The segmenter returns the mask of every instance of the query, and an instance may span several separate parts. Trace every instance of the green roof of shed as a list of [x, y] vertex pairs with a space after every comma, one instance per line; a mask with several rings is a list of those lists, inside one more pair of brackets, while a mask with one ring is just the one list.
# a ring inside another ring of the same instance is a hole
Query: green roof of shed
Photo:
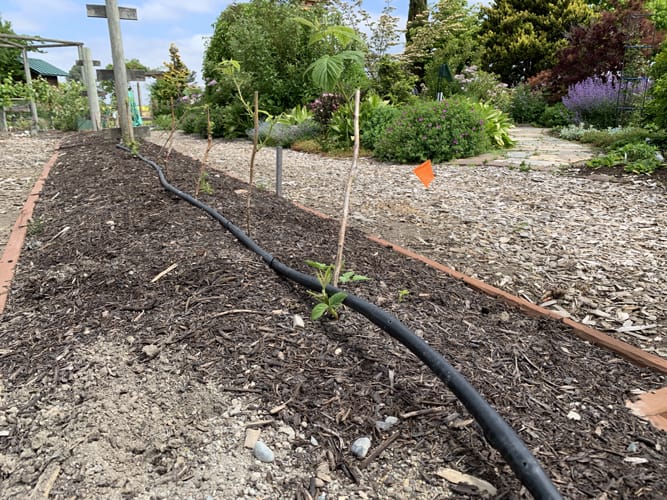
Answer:
[[28, 58], [29, 67], [33, 71], [43, 76], [61, 76], [65, 77], [68, 76], [68, 73], [58, 68], [43, 60], [34, 58]]

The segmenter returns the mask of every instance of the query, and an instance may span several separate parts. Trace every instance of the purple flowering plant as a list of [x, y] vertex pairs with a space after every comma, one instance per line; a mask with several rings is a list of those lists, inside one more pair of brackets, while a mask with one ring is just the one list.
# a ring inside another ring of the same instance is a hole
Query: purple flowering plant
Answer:
[[435, 163], [476, 155], [490, 148], [491, 143], [483, 127], [479, 127], [481, 116], [477, 110], [471, 106], [472, 101], [462, 96], [454, 96], [445, 101], [419, 101], [403, 108], [403, 112], [397, 115], [385, 130], [385, 134], [378, 139], [374, 152], [379, 159], [403, 163], [415, 163], [430, 159]]
[[[607, 128], [615, 125], [618, 105], [624, 105], [624, 96], [635, 96], [641, 92], [646, 82], [624, 82], [616, 75], [609, 72], [603, 75], [598, 75], [588, 78], [570, 86], [567, 94], [562, 99], [563, 105], [573, 114], [576, 124], [585, 123], [597, 128]], [[624, 83], [624, 88], [620, 87]]]
[[308, 103], [308, 108], [312, 111], [314, 120], [321, 125], [328, 125], [334, 113], [345, 102], [342, 95], [330, 93], [324, 93], [318, 98], [309, 104]]

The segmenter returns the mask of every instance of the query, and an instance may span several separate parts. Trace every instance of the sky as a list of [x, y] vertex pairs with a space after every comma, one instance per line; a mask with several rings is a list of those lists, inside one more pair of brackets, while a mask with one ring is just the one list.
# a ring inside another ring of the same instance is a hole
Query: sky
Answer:
[[[138, 21], [121, 20], [121, 28], [125, 60], [136, 59], [152, 69], [163, 67], [165, 62], [169, 60], [169, 45], [175, 43], [186, 66], [197, 74], [197, 80], [201, 84], [201, 69], [205, 48], [205, 40], [212, 35], [214, 24], [218, 16], [233, 0], [119, 0], [118, 4], [123, 7], [137, 8]], [[5, 21], [10, 21], [14, 33], [68, 41], [82, 42], [91, 49], [93, 59], [101, 61], [101, 68], [112, 62], [110, 44], [106, 18], [87, 18], [85, 4], [104, 4], [104, 0], [0, 0], [0, 17]], [[78, 58], [76, 47], [46, 49], [42, 54], [30, 53], [29, 57], [40, 58], [67, 72]], [[400, 18], [399, 27], [404, 28], [407, 17], [409, 0], [391, 0], [395, 10], [392, 15]], [[363, 7], [372, 15], [378, 16], [385, 5], [385, 0], [364, 0]]]

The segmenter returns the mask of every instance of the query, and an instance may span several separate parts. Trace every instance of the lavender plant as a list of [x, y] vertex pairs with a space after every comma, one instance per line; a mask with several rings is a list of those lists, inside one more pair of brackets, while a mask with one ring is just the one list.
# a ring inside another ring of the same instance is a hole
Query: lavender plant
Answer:
[[[621, 82], [618, 76], [608, 72], [604, 75], [593, 76], [570, 86], [567, 95], [562, 98], [562, 102], [569, 111], [573, 113], [576, 123], [585, 123], [597, 128], [606, 128], [616, 125], [617, 106], [619, 102], [619, 94]], [[625, 91], [630, 94], [637, 94], [642, 90], [639, 83], [628, 82], [629, 87]]]

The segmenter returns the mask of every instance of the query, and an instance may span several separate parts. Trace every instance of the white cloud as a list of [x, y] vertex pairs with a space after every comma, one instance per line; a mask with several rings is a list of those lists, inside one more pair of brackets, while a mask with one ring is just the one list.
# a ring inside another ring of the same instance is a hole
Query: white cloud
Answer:
[[220, 13], [227, 6], [233, 2], [230, 0], [149, 0], [139, 7], [139, 18], [148, 22], [158, 22], [168, 20], [178, 20], [189, 14], [211, 14], [212, 18], [211, 22], [215, 21], [213, 17]]
[[[4, 20], [9, 20], [12, 25], [12, 29], [17, 33], [32, 35], [40, 34], [43, 30], [47, 29], [50, 23], [58, 21], [63, 17], [70, 17], [79, 12], [85, 17], [85, 5], [80, 4], [71, 0], [10, 0], [7, 6], [0, 9], [0, 13]], [[50, 14], [47, 16], [43, 15], [46, 11]]]

